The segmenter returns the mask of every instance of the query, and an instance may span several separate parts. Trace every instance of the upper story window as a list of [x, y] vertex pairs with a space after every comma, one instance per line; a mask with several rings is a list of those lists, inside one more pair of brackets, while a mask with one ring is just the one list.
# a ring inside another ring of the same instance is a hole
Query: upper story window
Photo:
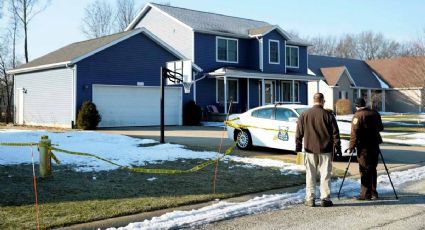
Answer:
[[277, 40], [269, 40], [269, 63], [272, 64], [280, 64], [280, 56], [279, 41]]
[[224, 62], [237, 63], [238, 61], [238, 40], [236, 39], [220, 37], [216, 37], [216, 61], [219, 62]]
[[299, 47], [295, 46], [286, 46], [286, 66], [289, 67], [298, 68], [299, 66]]

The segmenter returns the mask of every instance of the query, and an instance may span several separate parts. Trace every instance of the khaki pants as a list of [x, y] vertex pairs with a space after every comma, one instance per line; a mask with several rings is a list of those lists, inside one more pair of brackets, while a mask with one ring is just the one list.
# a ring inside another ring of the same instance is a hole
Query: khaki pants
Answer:
[[305, 196], [306, 201], [315, 200], [315, 192], [317, 171], [319, 171], [320, 177], [320, 199], [330, 198], [331, 172], [332, 174], [332, 153], [320, 153], [322, 154], [305, 153], [304, 160], [306, 168], [306, 198]]

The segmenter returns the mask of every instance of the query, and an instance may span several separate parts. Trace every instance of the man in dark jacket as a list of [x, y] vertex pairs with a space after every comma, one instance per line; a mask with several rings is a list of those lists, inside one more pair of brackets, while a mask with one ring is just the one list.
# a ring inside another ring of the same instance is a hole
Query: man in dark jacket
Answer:
[[356, 106], [357, 110], [353, 117], [351, 130], [350, 143], [350, 152], [354, 151], [354, 148], [357, 148], [357, 158], [359, 165], [359, 169], [361, 177], [361, 190], [357, 200], [363, 200], [378, 199], [378, 194], [376, 190], [377, 178], [377, 173], [376, 168], [378, 163], [378, 159], [380, 151], [379, 146], [382, 142], [382, 139], [379, 132], [384, 130], [380, 115], [377, 111], [369, 109], [366, 105], [365, 101], [362, 97], [356, 100]]
[[304, 147], [305, 153], [304, 160], [306, 167], [306, 188], [305, 205], [312, 207], [314, 206], [316, 179], [317, 172], [319, 169], [320, 177], [320, 190], [321, 206], [326, 207], [332, 206], [333, 204], [330, 198], [330, 182], [332, 170], [332, 164], [333, 152], [336, 150], [341, 152], [339, 131], [336, 120], [333, 114], [327, 111], [323, 108], [325, 102], [323, 94], [317, 92], [314, 96], [314, 106], [300, 115], [297, 123], [296, 138], [296, 151], [301, 153], [304, 138]]

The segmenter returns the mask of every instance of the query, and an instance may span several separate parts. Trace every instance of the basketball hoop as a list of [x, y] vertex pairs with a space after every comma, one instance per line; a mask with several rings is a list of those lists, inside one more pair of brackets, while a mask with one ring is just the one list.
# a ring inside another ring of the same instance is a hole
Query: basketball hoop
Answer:
[[182, 84], [184, 88], [184, 93], [188, 94], [189, 92], [190, 94], [191, 87], [194, 82], [192, 81], [188, 81], [190, 82], [182, 82]]

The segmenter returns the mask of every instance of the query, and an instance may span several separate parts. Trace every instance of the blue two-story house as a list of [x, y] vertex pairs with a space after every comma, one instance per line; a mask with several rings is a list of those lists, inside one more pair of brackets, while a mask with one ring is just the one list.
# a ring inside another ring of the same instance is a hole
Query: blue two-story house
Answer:
[[226, 114], [228, 102], [233, 101], [233, 111], [242, 112], [257, 106], [279, 102], [307, 104], [307, 81], [318, 81], [317, 77], [308, 74], [308, 61], [307, 48], [309, 44], [292, 36], [278, 26], [265, 22], [182, 8], [171, 6], [149, 3], [141, 11], [125, 30], [132, 30], [139, 27], [144, 27], [170, 45], [189, 59], [203, 70], [196, 75], [196, 79], [203, 78], [194, 84], [190, 95], [185, 97], [185, 101], [192, 99], [200, 106], [215, 105]]
[[159, 98], [160, 68], [170, 61], [191, 60], [194, 73], [194, 83], [189, 94], [184, 94], [181, 87], [167, 87], [165, 94], [165, 121], [167, 125], [182, 125], [183, 106], [192, 99], [202, 107], [215, 104], [221, 112], [227, 113], [229, 103], [232, 102], [232, 112], [240, 113], [257, 106], [278, 102], [307, 104], [307, 81], [318, 81], [322, 78], [308, 73], [308, 64], [307, 43], [292, 36], [278, 26], [265, 22], [151, 3], [148, 3], [131, 23], [124, 32], [71, 44], [40, 57], [8, 72], [15, 75], [14, 98], [16, 123], [30, 125], [72, 127], [75, 123], [79, 108], [84, 101], [93, 101], [102, 115], [101, 127], [159, 125]]

